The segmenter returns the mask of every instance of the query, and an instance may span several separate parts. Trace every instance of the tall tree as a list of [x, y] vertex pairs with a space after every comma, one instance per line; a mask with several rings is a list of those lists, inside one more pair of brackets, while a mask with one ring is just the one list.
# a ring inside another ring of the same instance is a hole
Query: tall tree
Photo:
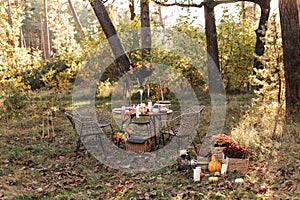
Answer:
[[141, 16], [141, 35], [142, 53], [142, 58], [143, 60], [147, 60], [147, 56], [149, 55], [151, 48], [151, 36], [150, 21], [149, 2], [149, 0], [140, 0]]
[[[248, 1], [253, 2], [259, 5], [261, 10], [261, 14], [258, 27], [256, 31], [255, 31], [257, 36], [256, 37], [255, 55], [262, 56], [264, 53], [264, 49], [265, 43], [263, 39], [266, 35], [267, 26], [267, 22], [269, 17], [270, 11], [270, 1], [272, 0], [250, 0]], [[254, 61], [254, 67], [258, 69], [262, 69], [263, 67], [263, 65], [261, 61], [257, 58], [255, 58]]]
[[[261, 9], [261, 14], [259, 22], [259, 25], [256, 31], [256, 35], [257, 35], [256, 39], [255, 54], [259, 56], [262, 56], [264, 52], [264, 42], [262, 39], [265, 35], [267, 21], [269, 17], [270, 7], [270, 1], [272, 0], [246, 0], [244, 1], [252, 2], [259, 5]], [[186, 3], [182, 1], [176, 1], [173, 3], [169, 3], [163, 2], [159, 0], [153, 0], [156, 4], [164, 6], [170, 6], [191, 7], [196, 7], [200, 8], [204, 5], [208, 8], [213, 8], [220, 4], [229, 3], [239, 2], [244, 0], [205, 0], [201, 3], [189, 3], [191, 2]], [[262, 68], [262, 63], [258, 60], [260, 59], [255, 59], [254, 62], [254, 67], [257, 68]], [[210, 42], [208, 45], [210, 45], [214, 46], [214, 44], [212, 43], [217, 43], [212, 41], [213, 40], [208, 40], [207, 43]], [[215, 32], [210, 32], [209, 34], [214, 35], [218, 34]], [[211, 55], [217, 55], [217, 53], [215, 52], [212, 54], [211, 52]], [[219, 51], [217, 50], [219, 49], [215, 48], [214, 47], [214, 51]], [[208, 15], [207, 17], [211, 17], [211, 20], [213, 16]], [[208, 29], [209, 27], [206, 26], [205, 29]], [[211, 31], [215, 30], [211, 28], [210, 27]]]
[[282, 37], [283, 48], [284, 64], [286, 84], [286, 103], [287, 117], [291, 116], [295, 117], [296, 122], [300, 122], [300, 18], [300, 0], [279, 0], [280, 21], [281, 25]]
[[117, 34], [116, 30], [103, 3], [101, 0], [91, 0], [91, 5], [100, 24], [106, 37], [107, 38], [113, 53], [121, 71], [122, 72], [124, 72], [129, 71], [130, 63], [130, 62], [127, 56], [121, 43], [120, 39]]
[[134, 0], [129, 0], [129, 4], [130, 16], [130, 20], [134, 20], [134, 19], [136, 15], [135, 16], [135, 11]]
[[78, 32], [80, 36], [80, 37], [84, 37], [85, 35], [81, 24], [75, 9], [71, 1], [72, 0], [68, 0], [70, 10], [71, 10], [73, 17], [74, 20], [76, 25], [76, 29]]
[[44, 32], [43, 37], [44, 41], [43, 39], [44, 45], [43, 45], [44, 47], [44, 59], [50, 59], [50, 51], [51, 53], [50, 44], [50, 39], [48, 23], [48, 0], [44, 0], [44, 28], [43, 26]]
[[10, 0], [7, 0], [7, 7], [8, 21], [9, 24], [12, 28], [12, 18], [11, 7]]
[[242, 11], [242, 15], [244, 16], [241, 16], [245, 19], [246, 18], [246, 14], [245, 1], [242, 1], [241, 3]]
[[216, 91], [218, 87], [213, 88], [214, 86], [218, 86], [216, 84], [216, 74], [214, 69], [215, 67], [220, 71], [219, 57], [218, 52], [217, 35], [215, 19], [214, 12], [214, 6], [210, 6], [213, 1], [214, 0], [205, 0], [204, 3], [205, 26], [206, 41], [208, 58], [208, 67], [209, 87], [210, 91], [218, 92]]

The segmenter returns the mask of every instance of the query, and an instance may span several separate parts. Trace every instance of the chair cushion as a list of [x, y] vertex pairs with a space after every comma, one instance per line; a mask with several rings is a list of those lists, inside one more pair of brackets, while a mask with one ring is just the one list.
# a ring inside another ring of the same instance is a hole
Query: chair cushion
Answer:
[[137, 137], [129, 137], [126, 141], [126, 142], [131, 143], [143, 144], [144, 143], [152, 137], [135, 136]]

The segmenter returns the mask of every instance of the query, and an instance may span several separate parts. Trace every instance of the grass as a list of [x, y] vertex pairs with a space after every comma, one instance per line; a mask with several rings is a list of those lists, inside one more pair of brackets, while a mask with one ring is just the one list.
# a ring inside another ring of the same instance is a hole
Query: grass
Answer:
[[[273, 121], [266, 121], [264, 116], [258, 116], [259, 106], [253, 106], [250, 95], [237, 95], [228, 97], [227, 114], [223, 133], [232, 134], [236, 139], [256, 152], [256, 156], [252, 158], [249, 172], [245, 175], [233, 173], [229, 173], [226, 179], [221, 178], [215, 183], [210, 183], [207, 176], [200, 182], [193, 182], [191, 169], [178, 163], [172, 165], [153, 172], [135, 174], [127, 173], [110, 168], [102, 164], [83, 149], [76, 153], [76, 136], [68, 120], [62, 112], [71, 107], [69, 94], [64, 94], [56, 104], [59, 109], [55, 115], [54, 123], [56, 136], [52, 138], [41, 138], [41, 115], [44, 111], [38, 107], [44, 102], [34, 102], [28, 107], [21, 118], [1, 120], [0, 135], [0, 199], [106, 199], [230, 199], [295, 199], [300, 196], [299, 150], [300, 127], [297, 123], [282, 128], [283, 132], [275, 137], [271, 137], [265, 127]], [[206, 108], [202, 120], [200, 131], [204, 135], [209, 122], [210, 112], [209, 101], [205, 100]], [[241, 184], [234, 183], [234, 179], [241, 176], [245, 182]], [[267, 188], [267, 193], [260, 193], [258, 188], [264, 184]], [[253, 136], [250, 142], [246, 139], [250, 132]], [[256, 126], [259, 121], [261, 126]]]

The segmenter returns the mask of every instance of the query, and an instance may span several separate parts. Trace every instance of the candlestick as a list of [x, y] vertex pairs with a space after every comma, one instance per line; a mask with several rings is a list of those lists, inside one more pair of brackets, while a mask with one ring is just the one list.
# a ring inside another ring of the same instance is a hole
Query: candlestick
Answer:
[[147, 92], [147, 96], [149, 99], [150, 95], [150, 88], [148, 84]]
[[140, 95], [140, 100], [142, 104], [143, 89], [141, 88], [139, 89]]
[[161, 98], [163, 102], [164, 100], [164, 98], [162, 89], [161, 80], [159, 76], [159, 82], [160, 86]]

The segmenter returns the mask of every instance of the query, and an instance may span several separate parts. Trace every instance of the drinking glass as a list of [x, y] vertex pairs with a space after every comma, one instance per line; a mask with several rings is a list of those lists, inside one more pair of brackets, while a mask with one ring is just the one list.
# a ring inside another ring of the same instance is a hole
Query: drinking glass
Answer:
[[140, 88], [139, 90], [140, 94], [140, 100], [142, 104], [143, 89], [144, 88]]

